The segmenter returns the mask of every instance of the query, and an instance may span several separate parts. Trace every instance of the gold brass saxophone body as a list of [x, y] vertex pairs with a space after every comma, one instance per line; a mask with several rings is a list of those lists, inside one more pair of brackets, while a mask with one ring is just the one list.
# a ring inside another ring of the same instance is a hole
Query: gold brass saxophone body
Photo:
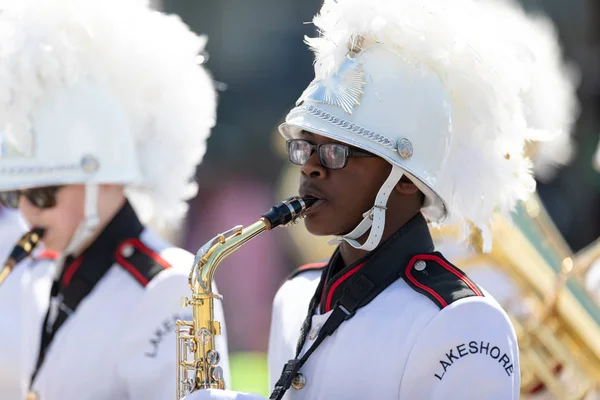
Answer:
[[314, 202], [313, 198], [292, 197], [274, 206], [257, 221], [247, 227], [237, 226], [216, 236], [198, 250], [189, 277], [189, 285], [192, 292], [191, 298], [182, 298], [182, 306], [192, 308], [192, 321], [176, 321], [177, 351], [177, 400], [199, 389], [225, 389], [222, 367], [218, 366], [220, 357], [215, 346], [215, 337], [221, 333], [220, 321], [215, 321], [214, 310], [214, 302], [222, 297], [213, 291], [213, 279], [219, 265], [223, 260], [261, 233], [279, 226], [285, 226], [295, 223]]
[[1, 270], [0, 271], [0, 286], [3, 283], [18, 263], [30, 255], [36, 247], [43, 235], [44, 230], [40, 228], [35, 228], [23, 235], [14, 247], [6, 261], [5, 261]]
[[[521, 399], [527, 399], [533, 393], [541, 389], [551, 393], [556, 400], [584, 399], [589, 395], [600, 391], [600, 305], [574, 276], [574, 271], [583, 270], [582, 263], [590, 264], [593, 256], [600, 255], [599, 246], [593, 251], [589, 250], [585, 261], [574, 255], [551, 220], [536, 194], [528, 200], [521, 203], [513, 214], [513, 222], [498, 216], [492, 224], [492, 252], [485, 254], [476, 245], [473, 254], [464, 258], [451, 260], [467, 272], [479, 267], [499, 268], [508, 277], [517, 290], [517, 296], [510, 301], [524, 307], [518, 312], [511, 308], [507, 309], [517, 333], [520, 351], [521, 377]], [[471, 243], [476, 243], [481, 239], [475, 231]], [[440, 232], [432, 231], [440, 239]]]

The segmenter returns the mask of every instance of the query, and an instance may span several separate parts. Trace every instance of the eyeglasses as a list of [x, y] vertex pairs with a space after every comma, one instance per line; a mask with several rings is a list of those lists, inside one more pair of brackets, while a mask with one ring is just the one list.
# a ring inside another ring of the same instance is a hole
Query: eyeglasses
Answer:
[[375, 157], [375, 155], [360, 149], [343, 144], [337, 143], [326, 143], [315, 145], [305, 140], [294, 139], [286, 142], [290, 162], [300, 166], [304, 165], [315, 152], [318, 154], [320, 163], [325, 168], [333, 170], [337, 170], [345, 168], [348, 162], [348, 158], [352, 156], [359, 157]]
[[20, 196], [25, 196], [30, 203], [41, 209], [46, 209], [54, 207], [56, 204], [56, 194], [61, 187], [62, 186], [47, 186], [49, 187], [44, 187], [21, 190], [17, 190], [0, 192], [0, 204], [8, 208], [18, 208]]

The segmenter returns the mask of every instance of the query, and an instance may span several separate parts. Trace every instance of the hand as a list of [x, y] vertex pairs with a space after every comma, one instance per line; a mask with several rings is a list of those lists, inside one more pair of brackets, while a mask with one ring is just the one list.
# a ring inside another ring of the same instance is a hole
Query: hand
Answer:
[[267, 400], [266, 398], [256, 394], [237, 392], [229, 390], [208, 389], [206, 390], [199, 390], [185, 397], [184, 400]]

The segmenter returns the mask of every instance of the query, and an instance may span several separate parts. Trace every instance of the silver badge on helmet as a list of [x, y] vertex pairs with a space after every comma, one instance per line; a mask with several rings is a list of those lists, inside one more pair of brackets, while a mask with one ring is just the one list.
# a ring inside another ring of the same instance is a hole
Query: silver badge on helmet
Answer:
[[363, 67], [353, 58], [347, 56], [337, 72], [328, 78], [321, 80], [314, 80], [306, 89], [298, 100], [297, 105], [307, 102], [324, 103], [342, 108], [347, 114], [352, 114], [354, 107], [360, 104], [360, 99], [364, 91], [365, 80]]

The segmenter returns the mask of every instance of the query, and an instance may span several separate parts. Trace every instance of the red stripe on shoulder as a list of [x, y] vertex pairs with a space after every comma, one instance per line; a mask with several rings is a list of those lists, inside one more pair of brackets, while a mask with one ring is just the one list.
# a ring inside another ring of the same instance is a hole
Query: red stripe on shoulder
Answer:
[[79, 268], [81, 265], [83, 260], [83, 256], [79, 256], [78, 258], [73, 261], [70, 265], [66, 266], [66, 269], [62, 279], [62, 282], [65, 287], [69, 285], [74, 274]]
[[293, 279], [294, 278], [302, 273], [309, 271], [322, 270], [326, 267], [328, 263], [327, 261], [325, 261], [321, 262], [309, 263], [301, 266], [294, 270], [287, 278], [287, 280]]
[[412, 288], [428, 297], [441, 308], [443, 308], [456, 301], [465, 297], [480, 296], [484, 296], [482, 292], [474, 282], [468, 278], [466, 274], [447, 260], [440, 253], [431, 253], [429, 254], [420, 254], [413, 257], [408, 264], [405, 270], [404, 275], [405, 280]]
[[315, 270], [323, 269], [327, 264], [327, 262], [317, 262], [315, 263], [309, 263], [304, 265], [297, 268], [296, 271]]
[[419, 259], [415, 256], [409, 263], [406, 269], [405, 275], [412, 284], [418, 288], [426, 292], [431, 296], [433, 296], [442, 308], [446, 307], [448, 305], [446, 301], [434, 290], [426, 285], [422, 284], [413, 276], [412, 272], [415, 264]]
[[171, 265], [153, 250], [148, 247], [137, 238], [132, 238], [122, 241], [116, 250], [116, 261], [138, 281], [144, 287], [160, 272], [171, 267]]
[[170, 263], [165, 260], [157, 253], [148, 247], [142, 242], [138, 239], [130, 239], [131, 244], [138, 250], [150, 257], [161, 266], [165, 269], [167, 269], [171, 267]]
[[57, 260], [60, 255], [60, 253], [56, 251], [45, 249], [36, 254], [34, 254], [33, 258], [37, 260]]
[[[326, 301], [325, 306], [325, 312], [329, 312], [331, 309], [331, 304], [334, 292], [341, 283], [348, 279], [361, 269], [367, 262], [363, 262], [356, 266], [349, 271], [348, 271], [333, 283], [330, 288]], [[325, 290], [325, 285], [323, 289]]]

